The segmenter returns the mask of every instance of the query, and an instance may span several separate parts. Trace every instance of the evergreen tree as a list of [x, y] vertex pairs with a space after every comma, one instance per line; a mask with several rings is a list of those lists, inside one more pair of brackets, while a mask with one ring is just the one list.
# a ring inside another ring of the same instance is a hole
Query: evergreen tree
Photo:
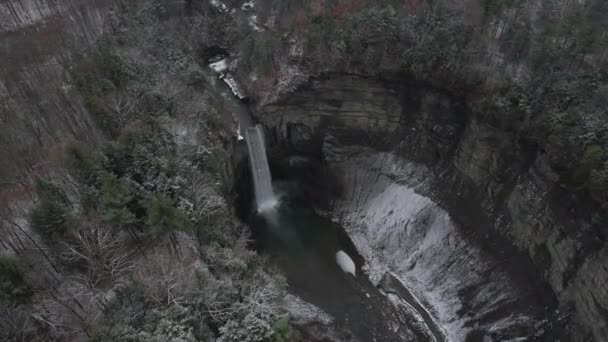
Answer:
[[146, 228], [146, 233], [153, 236], [157, 236], [174, 231], [186, 229], [189, 225], [185, 215], [177, 208], [175, 206], [173, 201], [160, 195], [151, 195], [142, 202], [143, 206], [146, 210], [146, 220], [145, 224]]
[[101, 176], [101, 201], [102, 205], [101, 214], [102, 218], [106, 221], [121, 227], [134, 223], [136, 220], [135, 214], [131, 211], [129, 206], [133, 200], [134, 197], [127, 182], [123, 179], [119, 178], [112, 173], [106, 172]]
[[30, 291], [24, 280], [18, 265], [18, 261], [15, 257], [0, 256], [0, 303], [5, 302], [23, 302], [28, 295]]

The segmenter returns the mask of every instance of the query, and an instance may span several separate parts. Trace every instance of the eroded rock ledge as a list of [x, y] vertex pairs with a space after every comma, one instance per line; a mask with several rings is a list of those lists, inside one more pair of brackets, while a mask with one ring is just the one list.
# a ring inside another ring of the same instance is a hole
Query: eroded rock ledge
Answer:
[[426, 192], [433, 181], [431, 172], [425, 167], [388, 153], [379, 153], [351, 146], [359, 152], [348, 159], [329, 163], [344, 178], [344, 192], [342, 197], [335, 202], [334, 212], [348, 230], [359, 249], [367, 259], [370, 277], [377, 282], [387, 272], [393, 272], [430, 312], [447, 337], [446, 341], [462, 341], [473, 340], [471, 336], [487, 337], [494, 341], [512, 340], [517, 338], [542, 337], [552, 313], [538, 296], [543, 297], [536, 289], [527, 289], [526, 285], [514, 280], [510, 269], [501, 267], [501, 260], [486, 252], [467, 237], [465, 232], [459, 229], [448, 213], [429, 198], [419, 194]]
[[[593, 225], [591, 210], [583, 210], [586, 203], [579, 197], [560, 188], [555, 173], [550, 168], [543, 153], [527, 146], [512, 135], [470, 117], [461, 101], [415, 82], [378, 81], [352, 76], [332, 76], [331, 78], [315, 80], [289, 97], [265, 106], [259, 114], [275, 144], [275, 151], [318, 158], [329, 167], [342, 183], [343, 191], [334, 204], [334, 214], [341, 215], [372, 266], [376, 261], [402, 277], [434, 312], [435, 318], [446, 327], [460, 326], [472, 339], [478, 327], [494, 338], [537, 335], [549, 340], [608, 341], [608, 292], [604, 285], [608, 279], [608, 249], [603, 236]], [[567, 328], [548, 337], [556, 324]], [[449, 307], [442, 308], [432, 301], [438, 298]], [[366, 152], [349, 146], [366, 146]], [[460, 322], [451, 322], [455, 315], [462, 318]], [[528, 305], [534, 296], [537, 305]], [[567, 321], [550, 325], [560, 318]]]

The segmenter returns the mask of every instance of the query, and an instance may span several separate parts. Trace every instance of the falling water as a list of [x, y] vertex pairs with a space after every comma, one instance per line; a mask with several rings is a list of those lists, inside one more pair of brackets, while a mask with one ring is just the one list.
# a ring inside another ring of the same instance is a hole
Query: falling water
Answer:
[[265, 147], [263, 132], [260, 126], [258, 126], [247, 128], [246, 133], [246, 138], [250, 157], [249, 159], [254, 182], [255, 194], [258, 212], [264, 212], [274, 207], [277, 203], [277, 199], [272, 189], [271, 178]]

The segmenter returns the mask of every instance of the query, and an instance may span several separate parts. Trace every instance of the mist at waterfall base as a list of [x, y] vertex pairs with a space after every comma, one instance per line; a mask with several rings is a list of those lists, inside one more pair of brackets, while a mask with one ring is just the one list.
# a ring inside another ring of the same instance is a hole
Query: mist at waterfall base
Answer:
[[264, 135], [262, 128], [259, 126], [250, 127], [246, 129], [246, 137], [249, 155], [250, 164], [255, 190], [256, 203], [258, 212], [263, 212], [270, 211], [277, 205], [278, 201], [272, 188], [272, 181], [266, 152]]

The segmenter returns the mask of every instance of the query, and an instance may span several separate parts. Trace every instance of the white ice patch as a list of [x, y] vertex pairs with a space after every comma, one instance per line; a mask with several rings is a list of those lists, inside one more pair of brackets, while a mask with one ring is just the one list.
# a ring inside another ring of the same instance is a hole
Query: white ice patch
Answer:
[[336, 261], [338, 265], [339, 265], [343, 272], [351, 274], [356, 277], [355, 273], [356, 269], [355, 265], [353, 261], [344, 251], [341, 250], [336, 253]]
[[233, 94], [238, 98], [242, 100], [246, 99], [247, 97], [244, 90], [236, 80], [231, 74], [222, 74], [220, 77], [228, 86]]
[[217, 9], [221, 12], [228, 12], [229, 10], [228, 6], [218, 0], [210, 0], [211, 5]]
[[251, 28], [255, 31], [259, 32], [263, 32], [264, 30], [264, 29], [259, 23], [257, 15], [251, 15], [249, 18], [249, 24]]
[[255, 8], [255, 4], [254, 1], [248, 1], [243, 4], [241, 8], [244, 11], [249, 11], [254, 9]]
[[244, 140], [244, 137], [242, 135], [241, 126], [239, 123], [236, 129], [237, 140], [240, 141]]
[[227, 60], [226, 59], [222, 59], [222, 60], [209, 64], [209, 66], [213, 71], [217, 73], [221, 73], [227, 70], [228, 68]]

